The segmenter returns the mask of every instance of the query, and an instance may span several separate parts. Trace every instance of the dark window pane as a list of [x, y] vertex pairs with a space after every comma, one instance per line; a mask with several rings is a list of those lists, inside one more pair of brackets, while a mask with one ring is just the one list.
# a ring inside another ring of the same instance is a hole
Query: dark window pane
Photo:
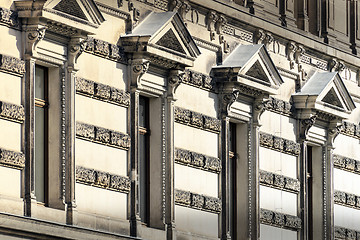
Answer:
[[45, 187], [44, 188], [45, 180], [45, 108], [35, 107], [35, 150], [34, 148], [35, 156], [35, 194], [37, 201], [41, 202], [45, 202], [45, 191], [44, 193]]
[[148, 106], [147, 108], [148, 103], [148, 99], [145, 97], [140, 96], [139, 101], [139, 126], [145, 127], [146, 129], [148, 120], [147, 118], [148, 112]]
[[45, 100], [45, 68], [44, 68], [37, 66], [36, 65], [35, 74], [35, 98], [41, 99]]

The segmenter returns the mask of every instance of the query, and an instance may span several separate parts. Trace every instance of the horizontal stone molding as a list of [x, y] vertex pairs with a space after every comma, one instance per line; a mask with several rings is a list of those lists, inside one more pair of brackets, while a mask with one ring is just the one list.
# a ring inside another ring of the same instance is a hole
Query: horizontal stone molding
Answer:
[[0, 71], [1, 71], [13, 74], [20, 76], [23, 76], [25, 72], [25, 62], [22, 60], [18, 58], [2, 54], [0, 54]]
[[1, 102], [0, 100], [0, 118], [8, 120], [13, 121], [20, 123], [23, 123], [25, 118], [25, 114], [23, 106], [5, 102]]
[[16, 11], [13, 11], [8, 9], [2, 8], [0, 6], [0, 24], [8, 26], [8, 27], [20, 29], [20, 20], [18, 19], [18, 15]]
[[350, 158], [338, 155], [333, 155], [333, 157], [334, 167], [340, 169], [360, 174], [360, 161]]
[[104, 128], [88, 124], [79, 122], [77, 122], [76, 125], [76, 136], [79, 138], [90, 141], [106, 145], [123, 149], [128, 150], [130, 146], [131, 140], [129, 135], [127, 134]]
[[25, 166], [25, 156], [23, 153], [9, 150], [3, 149], [0, 148], [0, 164], [4, 166], [19, 169], [23, 169]]
[[334, 193], [334, 202], [337, 204], [353, 208], [360, 209], [360, 196], [358, 196], [354, 194], [349, 193], [335, 190]]
[[340, 133], [344, 134], [345, 135], [355, 138], [360, 139], [360, 125], [344, 121], [340, 129]]
[[76, 182], [97, 187], [106, 189], [120, 192], [129, 193], [130, 189], [130, 179], [127, 177], [122, 176], [109, 173], [89, 168], [87, 168], [80, 166], [76, 166]]
[[86, 79], [77, 77], [76, 80], [76, 92], [80, 94], [84, 95], [100, 100], [127, 107], [130, 105], [130, 93], [126, 92], [126, 91], [103, 84], [99, 83]]
[[261, 170], [259, 172], [260, 183], [267, 186], [278, 189], [292, 192], [299, 193], [300, 189], [300, 182], [299, 180], [288, 177], [274, 173], [269, 172]]
[[175, 189], [175, 203], [178, 205], [184, 206], [204, 211], [216, 213], [220, 213], [221, 211], [221, 199], [204, 195], [199, 194], [177, 189]]
[[215, 118], [204, 115], [203, 114], [179, 107], [175, 107], [174, 116], [175, 114], [175, 121], [179, 123], [202, 129], [213, 132], [219, 133], [221, 128], [221, 124], [220, 120]]
[[210, 91], [214, 91], [214, 82], [213, 78], [208, 75], [203, 74], [195, 71], [189, 70], [185, 70], [185, 74], [182, 82], [195, 87], [206, 90]]
[[293, 108], [292, 104], [289, 102], [288, 102], [278, 99], [271, 97], [270, 98], [268, 102], [267, 102], [265, 106], [267, 110], [282, 114], [288, 116], [292, 114]]
[[334, 230], [335, 236], [335, 240], [345, 239], [348, 240], [355, 240], [360, 239], [360, 231], [352, 230], [354, 229], [349, 229], [337, 226], [336, 225]]
[[260, 222], [263, 224], [270, 225], [282, 228], [285, 228], [293, 230], [298, 230], [302, 228], [302, 221], [299, 217], [281, 213], [265, 209], [260, 209]]
[[82, 42], [82, 46], [86, 52], [111, 60], [125, 64], [127, 64], [127, 59], [123, 48], [120, 46], [113, 44], [107, 42], [99, 39], [91, 38], [93, 37], [89, 37]]
[[208, 156], [202, 154], [179, 148], [175, 148], [175, 160], [177, 163], [204, 170], [219, 173], [221, 170], [221, 160], [217, 158]]
[[272, 135], [267, 133], [261, 132], [260, 135], [260, 146], [272, 149], [281, 152], [297, 156], [300, 154], [300, 144], [293, 141]]

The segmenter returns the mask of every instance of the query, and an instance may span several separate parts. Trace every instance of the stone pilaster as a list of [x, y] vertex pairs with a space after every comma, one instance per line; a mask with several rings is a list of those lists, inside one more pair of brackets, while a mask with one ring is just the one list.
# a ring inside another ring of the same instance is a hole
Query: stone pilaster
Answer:
[[176, 238], [175, 213], [174, 188], [174, 167], [175, 162], [174, 149], [174, 102], [176, 101], [176, 97], [175, 93], [177, 88], [183, 80], [184, 72], [179, 70], [170, 70], [168, 78], [168, 87], [166, 95], [166, 103], [165, 107], [166, 111], [166, 151], [165, 174], [165, 216], [166, 232], [167, 240], [175, 240]]
[[130, 235], [135, 237], [138, 236], [139, 226], [141, 220], [139, 213], [139, 207], [138, 205], [139, 201], [138, 197], [139, 189], [137, 177], [139, 156], [138, 152], [139, 136], [139, 97], [140, 93], [139, 89], [141, 85], [141, 77], [147, 72], [149, 65], [149, 61], [142, 59], [131, 59], [128, 66], [129, 67], [130, 99], [130, 117], [131, 121], [130, 130], [131, 143], [130, 160], [130, 178], [131, 184], [129, 200], [130, 202], [129, 206], [130, 208]]
[[25, 70], [26, 71], [22, 82], [22, 104], [23, 104], [26, 117], [23, 126], [22, 132], [23, 136], [22, 146], [26, 159], [25, 164], [24, 195], [24, 207], [26, 216], [31, 216], [32, 204], [36, 204], [35, 189], [35, 177], [34, 146], [34, 121], [35, 115], [34, 111], [35, 103], [35, 93], [34, 89], [35, 75], [35, 62], [34, 55], [36, 55], [36, 45], [45, 37], [45, 26], [38, 24], [34, 24], [30, 25], [23, 25], [23, 35], [25, 43], [24, 48]]

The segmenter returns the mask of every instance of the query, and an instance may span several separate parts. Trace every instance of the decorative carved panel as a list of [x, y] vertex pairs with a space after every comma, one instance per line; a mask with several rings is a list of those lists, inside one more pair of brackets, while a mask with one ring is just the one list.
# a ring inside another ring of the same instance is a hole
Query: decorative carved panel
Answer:
[[217, 198], [198, 194], [187, 191], [176, 189], [175, 190], [175, 203], [178, 205], [184, 206], [210, 212], [219, 213], [221, 212], [221, 200]]
[[18, 15], [16, 11], [8, 10], [10, 9], [0, 8], [0, 24], [3, 24], [9, 26], [9, 27], [18, 28], [20, 27], [20, 22], [18, 18]]
[[220, 159], [212, 157], [207, 156], [202, 154], [178, 148], [176, 148], [175, 151], [175, 161], [178, 163], [201, 169], [218, 173], [221, 171], [221, 163]]
[[292, 141], [290, 140], [285, 139], [269, 134], [265, 133], [261, 132], [263, 133], [260, 133], [260, 146], [272, 149], [278, 151], [297, 156], [298, 155], [300, 154], [300, 144]]
[[264, 224], [277, 226], [278, 227], [285, 228], [293, 230], [298, 230], [302, 228], [302, 222], [300, 218], [299, 217], [280, 213], [269, 210], [264, 209], [260, 209], [260, 222]]
[[259, 176], [260, 182], [263, 186], [264, 185], [282, 190], [298, 193], [300, 190], [300, 184], [299, 180], [291, 178], [281, 175], [261, 170], [259, 172]]
[[11, 56], [3, 55], [5, 54], [0, 54], [0, 71], [8, 72], [14, 74], [21, 76], [25, 73], [25, 62], [22, 60]]
[[23, 106], [9, 103], [3, 102], [0, 101], [0, 118], [6, 119], [8, 120], [15, 121], [21, 123], [24, 121], [25, 117], [24, 109]]
[[25, 167], [25, 156], [23, 153], [19, 152], [12, 151], [4, 149], [0, 149], [0, 164], [9, 167], [19, 169], [21, 169]]
[[335, 190], [334, 193], [334, 202], [337, 204], [342, 205], [353, 208], [360, 209], [360, 196], [358, 196], [353, 194]]
[[127, 59], [123, 48], [119, 46], [112, 44], [102, 40], [91, 38], [93, 37], [89, 37], [80, 44], [82, 44], [82, 48], [87, 52], [98, 56], [122, 63], [127, 64]]

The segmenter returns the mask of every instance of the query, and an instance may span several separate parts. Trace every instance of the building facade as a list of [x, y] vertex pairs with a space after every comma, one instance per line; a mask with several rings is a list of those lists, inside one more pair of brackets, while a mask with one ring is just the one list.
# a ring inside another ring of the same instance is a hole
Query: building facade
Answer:
[[308, 240], [360, 239], [360, 122], [360, 0], [94, 0], [0, 0], [0, 239], [140, 239], [173, 240], [215, 239]]

